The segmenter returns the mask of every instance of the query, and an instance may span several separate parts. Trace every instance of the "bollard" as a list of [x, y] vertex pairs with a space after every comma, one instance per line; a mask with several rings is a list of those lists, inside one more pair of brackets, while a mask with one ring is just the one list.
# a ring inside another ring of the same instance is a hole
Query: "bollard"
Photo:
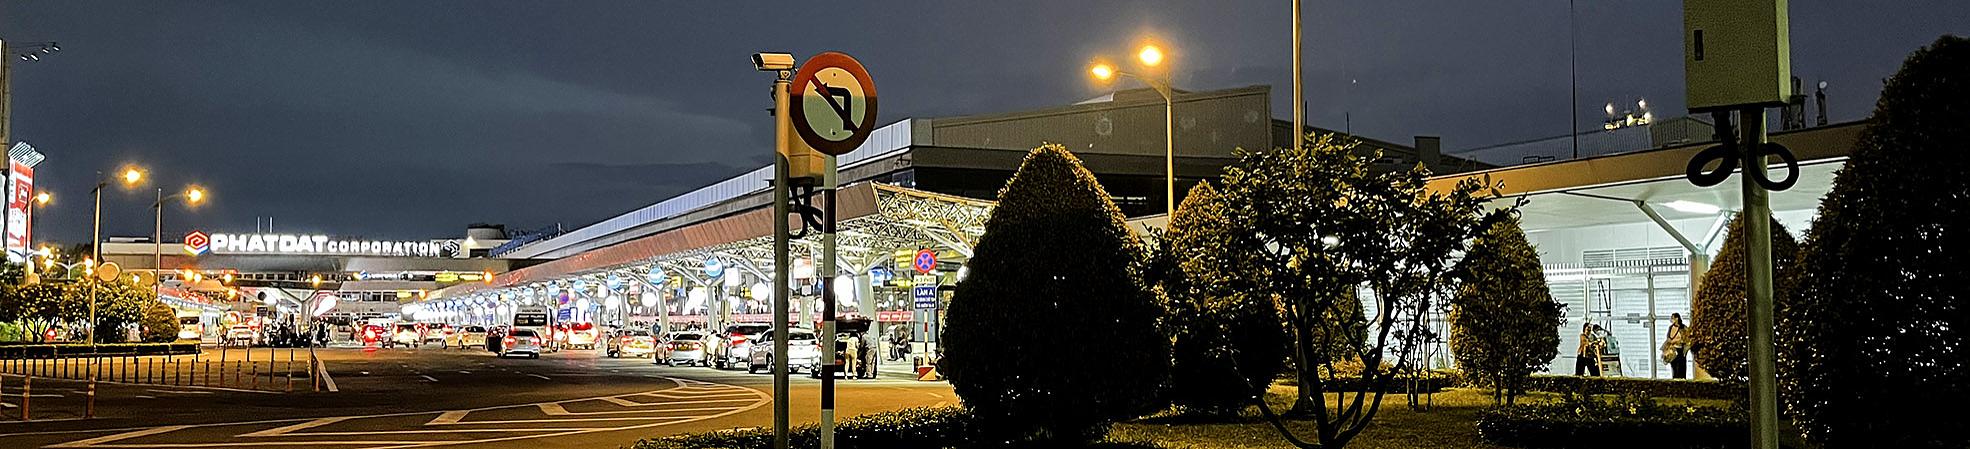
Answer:
[[211, 372], [210, 368], [211, 360], [205, 360], [203, 368], [202, 381], [203, 385], [207, 386], [211, 386], [210, 377]]
[[96, 383], [92, 380], [88, 385], [88, 389], [86, 393], [86, 402], [84, 418], [93, 418], [93, 412], [96, 395]]
[[23, 421], [31, 421], [31, 382], [33, 377], [25, 377], [23, 385], [21, 405]]

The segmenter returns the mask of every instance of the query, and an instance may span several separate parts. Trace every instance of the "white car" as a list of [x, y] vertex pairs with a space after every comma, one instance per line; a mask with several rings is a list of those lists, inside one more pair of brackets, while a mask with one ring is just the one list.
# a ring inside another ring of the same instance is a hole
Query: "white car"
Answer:
[[[787, 340], [788, 352], [786, 359], [791, 373], [817, 364], [820, 357], [817, 337], [811, 329], [795, 328], [789, 331]], [[756, 373], [762, 370], [770, 370], [776, 358], [774, 352], [774, 341], [777, 337], [772, 330], [768, 330], [762, 334], [749, 351], [749, 359], [747, 369], [749, 373]]]
[[422, 343], [437, 343], [442, 346], [450, 335], [456, 332], [458, 328], [454, 326], [439, 324], [431, 324], [424, 331]]
[[703, 333], [695, 332], [675, 332], [658, 345], [659, 355], [654, 362], [669, 365], [707, 365], [707, 355], [706, 346], [709, 340]]
[[421, 346], [423, 339], [421, 333], [415, 324], [407, 323], [399, 323], [394, 326], [388, 341], [385, 342], [385, 347], [391, 347], [400, 345], [407, 346]]
[[572, 323], [569, 327], [565, 343], [569, 349], [595, 349], [599, 338], [599, 331], [593, 323], [580, 322], [578, 323]]
[[503, 338], [501, 348], [496, 356], [503, 358], [516, 354], [523, 354], [531, 358], [539, 358], [544, 342], [544, 338], [531, 329], [513, 329]]
[[225, 344], [229, 345], [244, 346], [250, 346], [258, 341], [258, 332], [250, 326], [241, 324], [229, 327], [225, 335]]
[[462, 326], [453, 329], [456, 331], [444, 337], [442, 347], [447, 349], [452, 348], [486, 348], [486, 340], [487, 328], [480, 326]]

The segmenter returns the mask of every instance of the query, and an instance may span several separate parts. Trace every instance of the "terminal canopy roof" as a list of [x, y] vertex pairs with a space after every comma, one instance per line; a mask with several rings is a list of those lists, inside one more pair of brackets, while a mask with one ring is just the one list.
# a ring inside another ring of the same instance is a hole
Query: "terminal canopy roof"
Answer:
[[[772, 247], [773, 211], [769, 208], [755, 208], [505, 273], [485, 283], [458, 285], [435, 292], [427, 300], [478, 298], [546, 284], [583, 278], [598, 279], [613, 274], [629, 279], [643, 279], [654, 268], [666, 275], [680, 276], [694, 284], [707, 283], [703, 270], [707, 258], [717, 258], [728, 269], [750, 274], [757, 279], [770, 279], [775, 268]], [[937, 248], [968, 258], [992, 208], [993, 202], [933, 193], [867, 181], [843, 187], [837, 192], [837, 274], [859, 273], [892, 258], [897, 249]], [[808, 229], [805, 236], [791, 242], [793, 257], [818, 259], [821, 253], [820, 229]], [[791, 216], [789, 230], [798, 233], [802, 227], [799, 216]], [[814, 206], [823, 206], [817, 192]]]

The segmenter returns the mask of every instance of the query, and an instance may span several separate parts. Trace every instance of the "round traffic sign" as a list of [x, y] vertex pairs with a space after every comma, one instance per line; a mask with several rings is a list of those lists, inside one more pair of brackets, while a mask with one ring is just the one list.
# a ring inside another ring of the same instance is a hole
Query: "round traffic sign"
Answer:
[[837, 156], [852, 151], [868, 138], [870, 132], [874, 131], [877, 106], [877, 94], [871, 77], [859, 62], [846, 54], [835, 52], [823, 52], [803, 63], [791, 83], [791, 123], [804, 143], [822, 153]]
[[929, 249], [922, 249], [916, 255], [912, 264], [914, 270], [920, 274], [927, 274], [935, 270], [937, 261], [935, 252]]
[[99, 279], [105, 282], [113, 282], [120, 276], [121, 272], [120, 267], [114, 262], [110, 262], [100, 265], [96, 270], [96, 274]]

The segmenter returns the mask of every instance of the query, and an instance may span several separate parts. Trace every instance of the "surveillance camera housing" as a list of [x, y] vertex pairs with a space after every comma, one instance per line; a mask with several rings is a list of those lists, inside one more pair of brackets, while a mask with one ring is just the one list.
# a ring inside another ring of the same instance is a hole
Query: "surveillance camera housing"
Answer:
[[788, 53], [757, 53], [751, 56], [753, 64], [758, 71], [781, 71], [792, 70], [795, 65], [795, 61], [794, 56]]

